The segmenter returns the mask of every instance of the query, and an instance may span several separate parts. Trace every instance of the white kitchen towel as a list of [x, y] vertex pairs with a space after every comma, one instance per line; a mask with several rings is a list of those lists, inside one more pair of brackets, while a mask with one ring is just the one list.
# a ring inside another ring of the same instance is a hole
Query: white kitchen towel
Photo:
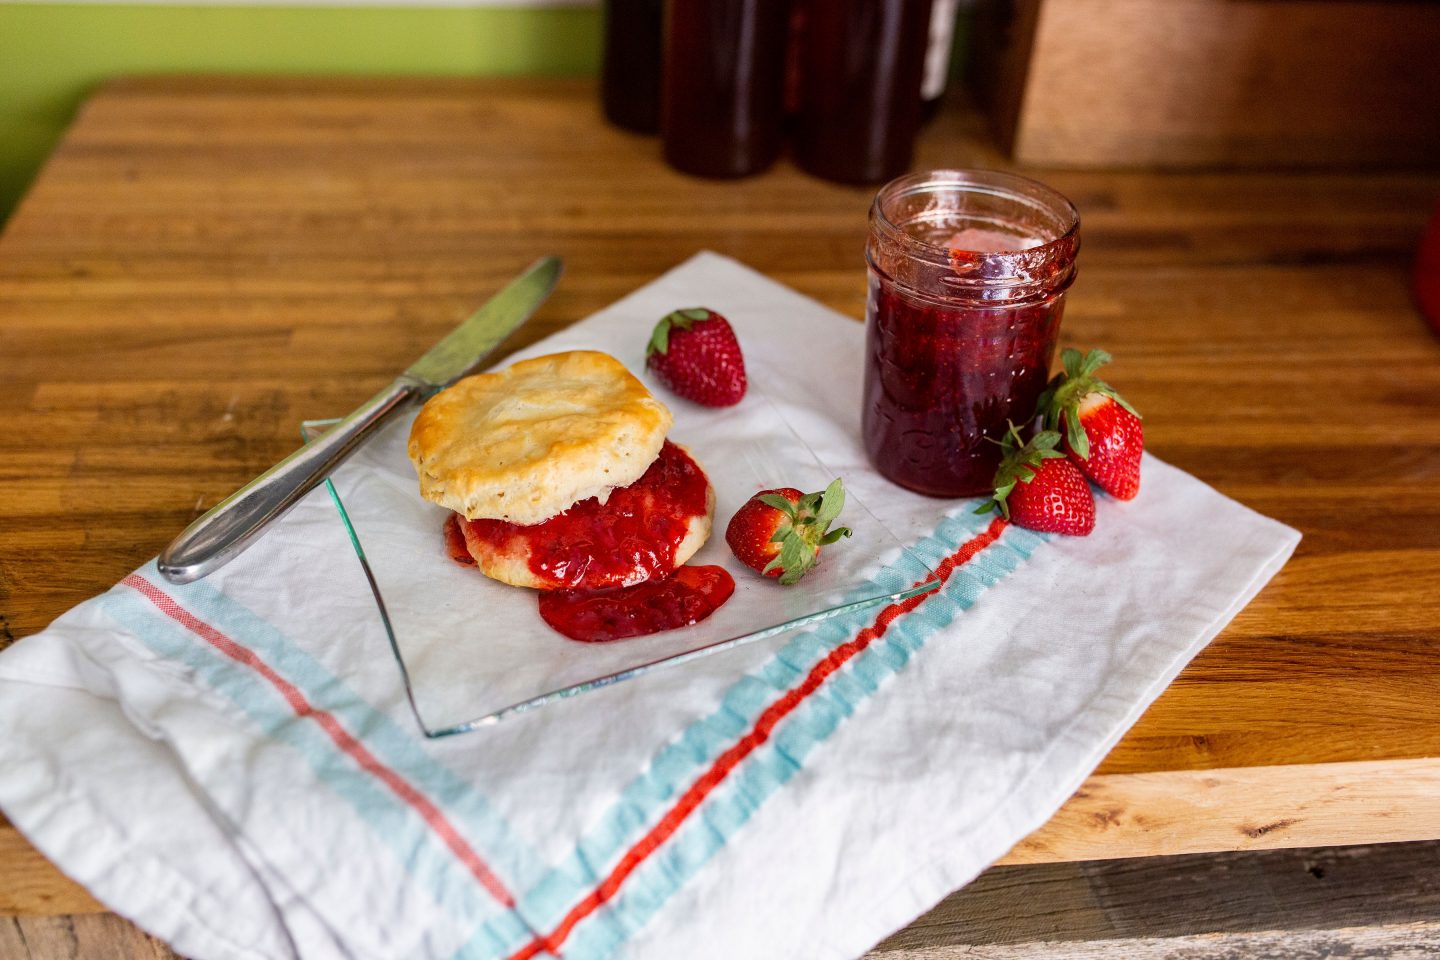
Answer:
[[1124, 504], [1100, 497], [1096, 532], [1088, 538], [1044, 537], [972, 512], [974, 504], [911, 496], [877, 477], [858, 444], [862, 327], [728, 259], [703, 253], [594, 317], [525, 352], [582, 347], [605, 349], [639, 372], [650, 325], [669, 309], [705, 303], [732, 319], [754, 377], [823, 462], [947, 580], [943, 588], [904, 605], [849, 614], [803, 631], [605, 687], [461, 736], [429, 741], [418, 731], [350, 542], [327, 495], [317, 490], [230, 567], [187, 588], [165, 585], [152, 564], [0, 654], [0, 808], [44, 853], [111, 907], [195, 958], [762, 958], [852, 958], [966, 882], [1043, 824], [1181, 669], [1254, 595], [1292, 553], [1299, 535], [1149, 456], [1139, 498]]

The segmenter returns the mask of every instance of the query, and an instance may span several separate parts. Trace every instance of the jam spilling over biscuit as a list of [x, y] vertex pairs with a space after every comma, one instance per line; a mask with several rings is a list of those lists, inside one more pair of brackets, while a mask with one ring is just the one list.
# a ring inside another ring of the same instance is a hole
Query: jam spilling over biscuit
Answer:
[[464, 533], [460, 525], [461, 517], [457, 514], [451, 513], [446, 521], [444, 527], [445, 546], [450, 559], [464, 566], [477, 566], [476, 561], [468, 548]]
[[723, 567], [710, 565], [681, 567], [670, 576], [629, 587], [598, 591], [568, 590], [541, 592], [539, 599], [539, 615], [555, 630], [572, 639], [585, 642], [604, 642], [659, 632], [693, 624], [705, 619], [728, 600], [735, 588], [735, 581]]
[[542, 618], [561, 633], [576, 640], [603, 641], [661, 631], [695, 623], [711, 614], [733, 593], [734, 581], [721, 567], [674, 567], [678, 549], [689, 533], [692, 519], [707, 514], [708, 480], [699, 466], [680, 448], [666, 440], [658, 457], [636, 482], [613, 490], [604, 505], [596, 498], [583, 499], [550, 520], [527, 526], [494, 519], [467, 520], [455, 513], [447, 521], [445, 531], [447, 551], [456, 562], [473, 566], [475, 551], [524, 557], [536, 581], [545, 585], [539, 600]]
[[637, 482], [614, 490], [603, 505], [596, 497], [582, 500], [545, 522], [524, 526], [497, 519], [457, 520], [468, 543], [498, 553], [524, 555], [537, 583], [548, 589], [596, 589], [629, 586], [673, 571], [677, 549], [688, 534], [690, 518], [706, 515], [708, 482], [701, 468], [680, 448], [666, 440], [658, 457]]

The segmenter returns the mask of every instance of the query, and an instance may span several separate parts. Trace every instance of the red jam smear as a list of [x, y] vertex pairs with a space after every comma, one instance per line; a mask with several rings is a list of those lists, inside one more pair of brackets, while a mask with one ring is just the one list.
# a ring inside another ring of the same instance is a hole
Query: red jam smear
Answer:
[[1064, 302], [1056, 298], [1025, 306], [976, 307], [922, 302], [909, 297], [872, 273], [862, 416], [866, 450], [883, 475], [906, 488], [938, 497], [972, 496], [990, 492], [1001, 452], [998, 443], [1010, 422], [1027, 423], [1046, 384]]
[[460, 515], [451, 513], [447, 518], [443, 527], [447, 554], [454, 562], [467, 566], [477, 566], [476, 562], [469, 550], [460, 522]]
[[669, 573], [675, 566], [676, 550], [688, 533], [690, 519], [706, 514], [708, 481], [700, 467], [680, 448], [667, 440], [657, 458], [640, 478], [628, 486], [613, 490], [604, 505], [596, 497], [580, 501], [555, 517], [531, 526], [490, 519], [457, 521], [468, 542], [486, 544], [498, 551], [510, 552], [520, 545], [528, 549], [529, 569], [547, 589], [599, 589], [628, 586]]
[[606, 642], [669, 630], [697, 623], [707, 618], [730, 598], [735, 588], [735, 581], [723, 567], [708, 565], [681, 567], [668, 577], [650, 580], [633, 586], [604, 590], [572, 590], [544, 591], [539, 594], [539, 612], [545, 622], [564, 636], [582, 642]]

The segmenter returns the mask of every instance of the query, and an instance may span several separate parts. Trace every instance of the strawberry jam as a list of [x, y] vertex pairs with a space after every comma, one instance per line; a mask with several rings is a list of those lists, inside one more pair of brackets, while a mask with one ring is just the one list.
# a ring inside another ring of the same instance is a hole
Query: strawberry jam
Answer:
[[937, 496], [969, 496], [988, 492], [1001, 455], [998, 443], [1011, 420], [1019, 425], [1030, 420], [1047, 379], [1062, 310], [1060, 302], [998, 311], [926, 304], [912, 300], [881, 279], [872, 277], [863, 406], [863, 427], [867, 451], [884, 475], [907, 488]]
[[699, 466], [679, 447], [666, 440], [658, 457], [641, 477], [630, 485], [612, 490], [605, 504], [594, 498], [578, 501], [564, 512], [544, 522], [526, 526], [495, 519], [457, 520], [473, 554], [487, 548], [494, 553], [514, 555], [523, 549], [531, 574], [546, 589], [599, 589], [630, 586], [674, 570], [677, 549], [688, 534], [692, 518], [706, 515], [708, 480]]
[[476, 562], [469, 550], [461, 524], [460, 515], [451, 513], [447, 518], [444, 525], [444, 533], [446, 550], [449, 557], [457, 563], [467, 566], [475, 566]]
[[938, 171], [901, 177], [882, 188], [872, 206], [867, 258], [870, 269], [861, 429], [868, 454], [882, 475], [907, 488], [934, 496], [972, 496], [990, 492], [1001, 452], [998, 443], [1011, 420], [1019, 426], [1030, 420], [1046, 383], [1060, 324], [1065, 293], [1074, 279], [1079, 223], [1073, 205], [1051, 189], [1022, 177], [985, 171]]
[[457, 563], [474, 567], [477, 553], [508, 557], [524, 551], [531, 574], [547, 587], [538, 592], [541, 619], [563, 635], [583, 642], [603, 642], [673, 629], [703, 621], [728, 600], [736, 587], [730, 574], [719, 566], [675, 567], [676, 551], [689, 533], [691, 521], [708, 513], [708, 480], [699, 466], [680, 448], [666, 440], [658, 457], [636, 482], [612, 491], [603, 505], [596, 497], [579, 501], [564, 512], [539, 524], [524, 526], [494, 519], [467, 520], [455, 513], [446, 520], [444, 530], [447, 553]]
[[650, 580], [633, 586], [603, 590], [572, 590], [542, 591], [539, 596], [539, 613], [546, 623], [566, 637], [583, 642], [605, 642], [664, 631], [697, 623], [707, 618], [730, 598], [735, 588], [734, 580], [723, 567], [708, 565], [681, 567], [668, 577]]

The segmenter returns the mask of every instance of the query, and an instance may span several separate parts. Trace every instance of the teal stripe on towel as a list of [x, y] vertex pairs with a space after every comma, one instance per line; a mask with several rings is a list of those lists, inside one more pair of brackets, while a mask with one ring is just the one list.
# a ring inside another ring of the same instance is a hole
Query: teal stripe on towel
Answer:
[[[538, 854], [527, 845], [481, 792], [433, 756], [432, 751], [441, 749], [413, 731], [413, 718], [407, 707], [403, 724], [373, 705], [280, 629], [239, 602], [202, 581], [168, 591], [197, 616], [229, 636], [240, 640], [305, 694], [311, 703], [331, 712], [382, 761], [410, 781], [463, 830], [466, 836], [505, 882], [520, 890], [532, 883], [543, 867]], [[377, 625], [374, 637], [374, 655], [391, 665], [392, 653]], [[400, 689], [399, 673], [395, 667], [395, 689]], [[158, 573], [148, 578], [159, 583]]]
[[[943, 590], [897, 621], [875, 642], [836, 673], [779, 726], [769, 742], [746, 758], [666, 845], [628, 879], [620, 895], [581, 923], [562, 948], [567, 960], [602, 960], [647, 922], [803, 764], [807, 756], [934, 635], [975, 602], [984, 591], [1019, 566], [1047, 538], [1010, 525], [999, 539], [953, 573]], [[715, 713], [694, 722], [655, 756], [650, 765], [623, 790], [619, 799], [564, 860], [521, 897], [520, 907], [533, 926], [548, 932], [599, 883], [619, 858], [715, 759], [751, 729], [762, 711], [809, 673], [813, 666], [872, 622], [880, 608], [873, 607], [830, 620], [792, 638], [769, 661], [731, 686]], [[933, 534], [912, 547], [912, 552], [932, 567], [984, 530], [992, 520], [965, 513], [944, 520]], [[903, 560], [878, 574], [877, 582], [911, 583], [920, 575]], [[457, 954], [456, 960], [482, 956], [474, 944]]]
[[[161, 611], [139, 593], [122, 586], [99, 598], [102, 611], [158, 655], [192, 670], [196, 680], [237, 707], [262, 734], [297, 751], [318, 779], [344, 800], [394, 856], [396, 863], [422, 883], [429, 896], [454, 922], [455, 936], [474, 930], [472, 941], [490, 945], [490, 955], [499, 955], [525, 942], [532, 934], [517, 914], [494, 901], [417, 812], [346, 754], [311, 719], [299, 718], [273, 685], [252, 670], [229, 659]], [[318, 693], [304, 689], [312, 705], [329, 710], [346, 725], [353, 722], [354, 704], [336, 706], [333, 688]], [[233, 638], [250, 635], [220, 626], [213, 610], [199, 604], [192, 606], [186, 597], [187, 608]], [[305, 837], [292, 840], [296, 848], [305, 848]], [[397, 771], [408, 778], [411, 772], [399, 765]]]

